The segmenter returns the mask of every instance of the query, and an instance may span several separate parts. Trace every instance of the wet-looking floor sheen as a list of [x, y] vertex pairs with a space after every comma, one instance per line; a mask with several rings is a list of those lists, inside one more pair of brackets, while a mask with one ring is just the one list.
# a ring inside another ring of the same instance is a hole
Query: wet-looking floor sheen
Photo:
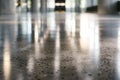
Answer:
[[[99, 16], [96, 14], [91, 14], [87, 13], [83, 14], [79, 14], [72, 12], [49, 12], [46, 14], [35, 14], [36, 16], [29, 14], [31, 13], [21, 14], [17, 14], [16, 17], [16, 21], [0, 21], [0, 80], [120, 80], [120, 17], [112, 16], [102, 17], [104, 16]], [[2, 18], [1, 16], [0, 19]], [[34, 31], [33, 29], [34, 26]]]

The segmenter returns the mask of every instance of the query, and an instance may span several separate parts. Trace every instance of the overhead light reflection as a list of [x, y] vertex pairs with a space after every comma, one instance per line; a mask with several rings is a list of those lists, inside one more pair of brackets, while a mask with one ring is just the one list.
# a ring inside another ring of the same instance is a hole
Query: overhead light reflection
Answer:
[[34, 35], [35, 41], [36, 42], [38, 42], [39, 38], [39, 31], [38, 22], [36, 20], [34, 23], [34, 29], [35, 37]]
[[66, 13], [66, 18], [65, 25], [67, 26], [65, 26], [68, 37], [69, 36], [75, 37], [76, 28], [75, 19], [75, 13]]
[[49, 13], [48, 12], [48, 16], [47, 20], [48, 28], [50, 29], [48, 29], [50, 32], [50, 37], [54, 39], [55, 38], [55, 34], [54, 34], [56, 30], [55, 15], [55, 13], [53, 12]]
[[[81, 15], [80, 28], [80, 34], [81, 40], [80, 38], [81, 46], [82, 50], [86, 51], [86, 50], [90, 52], [90, 56], [93, 57], [90, 59], [97, 59], [93, 61], [97, 61], [99, 60], [99, 48], [100, 50], [99, 45], [99, 27], [98, 22], [97, 15], [91, 14], [83, 14]], [[95, 62], [97, 63], [99, 62]], [[84, 24], [85, 23], [87, 24]]]
[[120, 79], [120, 25], [119, 27], [118, 31], [119, 29], [118, 34], [118, 44], [117, 42], [118, 46], [118, 52], [116, 60], [116, 68], [117, 76], [118, 80]]
[[39, 42], [35, 42], [34, 46], [35, 52], [35, 58], [38, 60], [40, 57], [40, 46]]
[[[73, 57], [75, 62], [74, 63], [75, 66], [77, 71], [78, 75], [80, 74], [82, 70], [81, 62], [82, 60], [81, 59], [81, 55], [78, 51], [76, 54], [76, 52], [72, 54]], [[71, 48], [74, 50], [78, 50], [77, 47], [76, 42], [75, 44], [75, 39], [76, 38], [72, 37], [70, 39]]]
[[85, 14], [81, 14], [80, 17], [80, 37], [83, 38], [87, 38], [89, 33], [89, 23], [90, 25], [89, 20], [89, 16], [91, 15]]
[[91, 61], [94, 62], [92, 63], [96, 65], [97, 68], [99, 64], [100, 52], [99, 38], [99, 34], [100, 36], [99, 31], [99, 27], [98, 23], [99, 25], [98, 20], [98, 16], [93, 14], [94, 15], [90, 15], [89, 18], [90, 19], [89, 22], [90, 20], [89, 28], [90, 26], [89, 31], [89, 46], [90, 56], [89, 54]]
[[5, 39], [4, 48], [3, 60], [3, 64], [4, 78], [6, 80], [10, 80], [11, 68], [11, 58], [10, 53], [11, 55], [10, 44], [8, 40], [10, 39]]
[[55, 45], [56, 43], [55, 49], [56, 47], [55, 52], [54, 66], [54, 72], [55, 78], [54, 76], [55, 80], [59, 80], [60, 72], [60, 37], [59, 26], [57, 26], [56, 38], [56, 42]]
[[28, 57], [28, 65], [27, 63], [28, 74], [32, 74], [34, 69], [34, 56], [30, 54]]
[[55, 31], [56, 30], [55, 21], [55, 13], [53, 12], [49, 13], [47, 15], [47, 18], [48, 16], [47, 21], [48, 27], [50, 31]]
[[[96, 69], [97, 71], [99, 66], [100, 52], [99, 37], [99, 31], [98, 18], [97, 20], [98, 16], [94, 14], [81, 14], [80, 19], [80, 42], [81, 52], [85, 54], [86, 54], [86, 58], [88, 61], [87, 63], [89, 66], [88, 70], [96, 72]], [[88, 79], [86, 75], [86, 79], [84, 80]]]

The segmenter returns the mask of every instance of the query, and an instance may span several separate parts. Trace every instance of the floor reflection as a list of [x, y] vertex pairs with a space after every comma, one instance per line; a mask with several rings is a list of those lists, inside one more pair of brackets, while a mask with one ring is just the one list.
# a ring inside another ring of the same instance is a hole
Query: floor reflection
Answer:
[[55, 49], [55, 54], [54, 58], [55, 56], [54, 61], [54, 77], [55, 75], [54, 80], [59, 80], [60, 76], [60, 65], [61, 61], [60, 57], [61, 59], [60, 50], [60, 32], [59, 25], [56, 30], [56, 36]]
[[[1, 19], [1, 21], [5, 21], [8, 22], [6, 25], [6, 23], [2, 23], [0, 24], [1, 28], [1, 34], [0, 32], [1, 38], [0, 43], [2, 40], [2, 44], [0, 44], [1, 48], [0, 47], [0, 52], [2, 50], [1, 56], [0, 60], [1, 58], [1, 65], [3, 66], [1, 66], [3, 70], [1, 70], [3, 74], [2, 73], [3, 77], [0, 78], [6, 80], [11, 80], [11, 78], [12, 74], [11, 76], [12, 70], [12, 60], [11, 60], [14, 54], [15, 56], [16, 52], [16, 49], [17, 51], [16, 44], [16, 38], [17, 32], [16, 34], [17, 28], [16, 30], [16, 25], [15, 18], [17, 17], [10, 15], [8, 15], [8, 18], [4, 18], [5, 17], [7, 16], [4, 16], [3, 19]], [[14, 23], [8, 23], [10, 22], [8, 21], [12, 21]]]
[[[75, 17], [76, 19], [75, 15], [77, 14], [68, 12], [67, 14], [66, 12], [66, 16], [65, 20], [66, 18], [65, 23], [65, 30], [68, 36], [74, 36], [75, 37], [76, 28]], [[69, 24], [68, 25], [68, 23], [69, 23]]]
[[[99, 53], [100, 49], [99, 51], [100, 47], [99, 42], [100, 41], [99, 36], [100, 36], [99, 29], [99, 24], [97, 15], [93, 14], [83, 14], [85, 15], [81, 15], [80, 30], [81, 40], [80, 38], [81, 43], [81, 50], [83, 48], [84, 49], [82, 50], [86, 50], [90, 52], [90, 56], [93, 57], [90, 59], [95, 59], [94, 62], [95, 60], [96, 64], [99, 64], [99, 60], [98, 62], [99, 58]], [[86, 26], [82, 23], [85, 22], [88, 24]], [[83, 46], [82, 48], [82, 44], [84, 46], [84, 48]], [[82, 19], [83, 18], [85, 19]]]
[[105, 79], [113, 80], [117, 80], [116, 74], [117, 74], [115, 70], [116, 70], [115, 63], [116, 65], [116, 56], [118, 52], [117, 48], [119, 47], [117, 47], [118, 43], [117, 44], [118, 31], [119, 23], [117, 17], [115, 20], [109, 19], [109, 17], [106, 19], [103, 18], [102, 20], [99, 20], [100, 28], [100, 35], [101, 33], [100, 38], [101, 38], [100, 41], [100, 63], [98, 71], [99, 76], [97, 78], [98, 80]]
[[120, 21], [119, 19], [119, 23], [118, 26], [119, 24], [118, 33], [117, 45], [118, 43], [117, 48], [118, 46], [118, 53], [116, 55], [116, 60], [115, 58], [116, 64], [115, 62], [116, 68], [116, 73], [117, 77], [116, 75], [117, 79], [118, 80], [120, 79]]
[[[49, 12], [46, 14], [39, 14], [35, 15], [30, 13], [24, 14], [18, 14], [17, 19], [17, 25], [3, 24], [0, 21], [0, 64], [0, 79], [3, 80], [119, 80], [120, 78], [119, 62], [120, 64], [119, 56], [120, 58], [119, 52], [120, 42], [119, 38], [120, 34], [119, 27], [120, 27], [119, 20], [114, 18], [114, 22], [112, 19], [102, 18], [96, 14], [91, 13], [85, 13], [79, 14], [72, 12]], [[33, 43], [30, 42], [33, 40]]]
[[11, 72], [11, 53], [10, 42], [8, 40], [10, 39], [5, 39], [4, 45], [3, 58], [3, 65], [4, 79], [6, 80], [10, 80]]
[[[80, 17], [80, 36], [79, 43], [76, 44], [80, 44], [80, 48], [79, 46], [77, 50], [80, 49], [80, 52], [75, 54], [74, 55], [76, 63], [75, 66], [76, 64], [77, 71], [80, 77], [80, 79], [85, 80], [94, 80], [94, 78], [96, 75], [99, 65], [99, 61], [100, 55], [99, 57], [100, 52], [99, 37], [99, 27], [97, 19], [97, 15], [91, 14], [81, 14]], [[83, 24], [86, 23], [88, 24]], [[73, 44], [75, 44], [74, 42]]]

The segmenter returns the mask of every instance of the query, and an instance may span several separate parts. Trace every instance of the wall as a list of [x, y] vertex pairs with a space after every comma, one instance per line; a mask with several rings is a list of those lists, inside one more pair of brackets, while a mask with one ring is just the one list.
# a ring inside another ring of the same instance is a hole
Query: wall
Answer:
[[98, 3], [98, 7], [99, 5], [98, 9], [98, 13], [101, 14], [115, 14], [116, 12], [115, 3], [119, 0], [99, 0]]

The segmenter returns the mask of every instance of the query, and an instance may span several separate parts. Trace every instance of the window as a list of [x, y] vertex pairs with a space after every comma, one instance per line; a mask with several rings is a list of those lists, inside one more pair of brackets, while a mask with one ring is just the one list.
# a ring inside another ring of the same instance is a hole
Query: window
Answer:
[[89, 7], [98, 5], [98, 0], [81, 0], [81, 6], [85, 8], [85, 7]]

